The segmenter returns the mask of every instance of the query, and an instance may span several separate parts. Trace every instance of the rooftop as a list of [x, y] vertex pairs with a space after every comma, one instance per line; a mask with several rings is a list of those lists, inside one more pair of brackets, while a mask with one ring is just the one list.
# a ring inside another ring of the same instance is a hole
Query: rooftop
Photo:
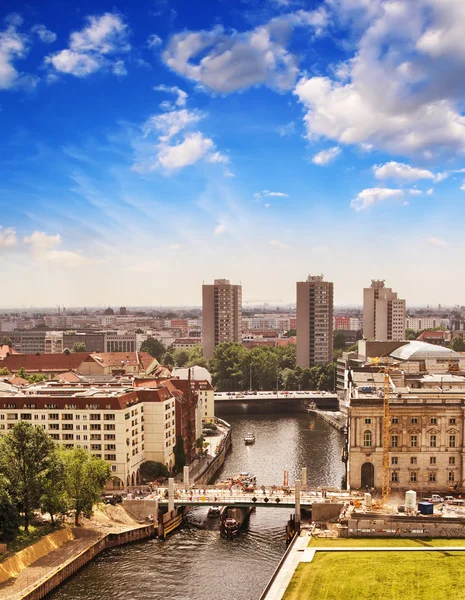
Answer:
[[446, 360], [452, 359], [457, 360], [461, 358], [460, 354], [450, 349], [440, 346], [423, 342], [418, 340], [414, 340], [402, 346], [391, 352], [390, 356], [403, 361], [413, 361], [441, 359]]

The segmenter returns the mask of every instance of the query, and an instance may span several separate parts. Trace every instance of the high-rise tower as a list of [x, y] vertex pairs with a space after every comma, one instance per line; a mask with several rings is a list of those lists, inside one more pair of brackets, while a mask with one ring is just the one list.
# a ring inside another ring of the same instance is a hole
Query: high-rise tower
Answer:
[[223, 342], [241, 342], [242, 292], [242, 285], [231, 285], [229, 280], [223, 279], [214, 280], [214, 285], [203, 284], [202, 289], [202, 339], [204, 356], [209, 359], [213, 354], [214, 348], [219, 344]]
[[405, 339], [406, 314], [406, 301], [397, 297], [397, 293], [393, 292], [391, 288], [386, 288], [384, 280], [372, 280], [370, 288], [364, 288], [363, 295], [363, 334], [365, 338], [380, 341], [392, 340], [395, 341], [401, 341]]

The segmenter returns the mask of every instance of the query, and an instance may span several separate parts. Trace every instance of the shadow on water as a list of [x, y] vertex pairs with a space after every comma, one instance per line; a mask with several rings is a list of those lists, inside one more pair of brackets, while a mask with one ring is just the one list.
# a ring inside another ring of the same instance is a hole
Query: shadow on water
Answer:
[[[207, 506], [190, 510], [183, 526], [164, 543], [156, 539], [108, 550], [68, 582], [48, 597], [54, 600], [92, 600], [96, 598], [134, 600], [219, 600], [230, 598], [237, 600], [257, 600], [285, 550], [285, 524], [289, 517], [288, 510], [280, 508], [260, 508], [255, 510], [237, 538], [232, 540], [221, 538], [218, 529], [218, 519], [207, 518]], [[221, 414], [233, 427], [233, 450], [228, 456], [219, 478], [245, 470], [257, 474], [258, 484], [272, 485], [282, 483], [284, 469], [288, 469], [290, 481], [295, 480], [303, 466], [307, 466], [310, 485], [340, 485], [344, 469], [341, 461], [342, 435], [323, 421], [302, 413], [290, 413], [288, 409], [285, 413], [239, 414]], [[248, 430], [254, 432], [257, 441], [251, 446], [245, 446], [243, 439]]]

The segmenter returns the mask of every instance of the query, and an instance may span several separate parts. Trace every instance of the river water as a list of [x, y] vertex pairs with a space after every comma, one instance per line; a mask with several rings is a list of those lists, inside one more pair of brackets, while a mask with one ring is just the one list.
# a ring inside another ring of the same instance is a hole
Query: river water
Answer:
[[[148, 600], [257, 600], [275, 569], [285, 549], [285, 525], [290, 512], [283, 508], [257, 508], [238, 537], [232, 540], [221, 538], [218, 531], [218, 519], [207, 519], [207, 507], [190, 510], [183, 526], [165, 542], [154, 539], [106, 551], [87, 567], [49, 596], [49, 600]], [[300, 413], [287, 414], [248, 414], [222, 415], [233, 427], [233, 447], [218, 478], [242, 471], [249, 471], [256, 475], [259, 485], [283, 484], [283, 470], [288, 468], [290, 484], [299, 475], [303, 466], [308, 467], [309, 486], [340, 486], [344, 471], [342, 460], [342, 435], [319, 418]], [[250, 430], [256, 435], [256, 443], [252, 446], [244, 446], [243, 437]]]

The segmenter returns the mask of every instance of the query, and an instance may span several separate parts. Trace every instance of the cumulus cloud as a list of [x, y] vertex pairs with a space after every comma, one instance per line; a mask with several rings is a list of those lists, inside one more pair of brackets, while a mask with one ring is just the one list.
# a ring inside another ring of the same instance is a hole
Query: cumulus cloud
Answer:
[[356, 198], [352, 199], [350, 204], [353, 209], [357, 211], [363, 210], [388, 200], [398, 200], [402, 198], [404, 194], [403, 190], [399, 189], [379, 188], [369, 188], [361, 191]]
[[8, 24], [6, 28], [0, 32], [0, 90], [13, 89], [21, 86], [32, 87], [36, 85], [38, 78], [18, 71], [14, 64], [16, 60], [24, 59], [28, 53], [30, 40], [28, 36], [17, 29], [21, 26], [22, 20], [16, 13], [6, 20]]
[[465, 152], [465, 119], [459, 106], [465, 92], [465, 81], [462, 75], [465, 67], [465, 39], [463, 35], [463, 23], [465, 19], [465, 2], [438, 2], [434, 0], [398, 0], [391, 2], [352, 0], [332, 0], [330, 4], [335, 11], [334, 18], [353, 28], [353, 34], [358, 37], [355, 51], [351, 59], [345, 63], [344, 76], [337, 70], [333, 76], [302, 77], [295, 89], [295, 93], [306, 109], [305, 123], [309, 140], [323, 137], [337, 141], [342, 144], [364, 145], [406, 155], [421, 155], [430, 159], [442, 153], [449, 154]]
[[163, 54], [164, 62], [176, 72], [206, 86], [215, 92], [230, 93], [256, 85], [263, 84], [278, 90], [287, 90], [293, 88], [298, 72], [297, 58], [287, 48], [292, 29], [297, 26], [305, 26], [317, 33], [326, 25], [327, 15], [324, 9], [316, 11], [301, 11], [275, 18], [268, 23], [246, 32], [227, 31], [221, 26], [217, 26], [210, 30], [192, 31], [185, 31], [172, 36]]
[[434, 247], [442, 248], [447, 246], [447, 242], [441, 239], [432, 237], [427, 239], [427, 244]]
[[269, 240], [269, 245], [275, 248], [283, 250], [285, 249], [289, 249], [289, 246], [277, 240], [271, 240], [270, 242]]
[[16, 230], [13, 228], [8, 228], [4, 229], [0, 225], [0, 248], [10, 248], [16, 245], [18, 241], [17, 239]]
[[45, 25], [41, 24], [37, 24], [31, 28], [31, 32], [37, 35], [42, 42], [49, 44], [55, 42], [57, 37], [55, 33], [47, 29]]
[[214, 141], [199, 131], [188, 131], [206, 116], [202, 113], [184, 108], [152, 116], [144, 124], [142, 128], [144, 138], [150, 140], [154, 134], [157, 138], [156, 143], [144, 151], [143, 157], [136, 162], [132, 169], [141, 172], [161, 169], [168, 172], [177, 170], [193, 164], [202, 159], [209, 163], [216, 164], [227, 164], [230, 160], [216, 149]]
[[321, 151], [312, 157], [312, 162], [317, 165], [325, 166], [331, 162], [339, 155], [341, 151], [339, 147], [335, 146], [326, 150]]
[[410, 182], [422, 179], [428, 179], [435, 180], [435, 174], [429, 170], [425, 169], [412, 167], [408, 164], [392, 161], [386, 163], [372, 166], [376, 179], [390, 179], [401, 180]]
[[114, 56], [130, 51], [128, 40], [128, 26], [118, 14], [106, 13], [99, 16], [87, 16], [87, 25], [82, 30], [71, 33], [69, 40], [69, 47], [46, 57], [45, 62], [59, 72], [73, 75], [79, 77], [85, 77], [103, 68], [111, 69], [116, 75], [124, 75], [126, 70], [123, 62], [119, 59], [115, 60]]
[[[160, 91], [170, 93], [176, 95], [175, 105], [179, 107], [184, 107], [188, 98], [188, 94], [177, 86], [168, 86], [163, 84], [154, 87], [153, 89], [156, 91]], [[172, 107], [169, 104], [168, 107]]]
[[153, 48], [158, 46], [162, 44], [162, 40], [159, 36], [155, 34], [152, 34], [148, 36], [147, 41], [147, 45], [149, 48]]
[[424, 193], [420, 190], [416, 188], [412, 188], [408, 190], [408, 191], [410, 195], [414, 195], [418, 196], [423, 194]]
[[39, 231], [35, 231], [29, 236], [23, 236], [23, 242], [30, 245], [34, 251], [42, 252], [50, 249], [60, 244], [61, 242], [61, 237], [59, 234], [53, 235], [49, 235], [44, 232]]
[[224, 224], [220, 224], [216, 226], [214, 230], [214, 235], [217, 236], [223, 233], [226, 229], [225, 225]]

